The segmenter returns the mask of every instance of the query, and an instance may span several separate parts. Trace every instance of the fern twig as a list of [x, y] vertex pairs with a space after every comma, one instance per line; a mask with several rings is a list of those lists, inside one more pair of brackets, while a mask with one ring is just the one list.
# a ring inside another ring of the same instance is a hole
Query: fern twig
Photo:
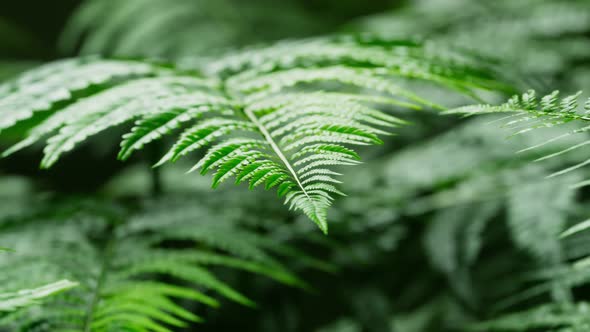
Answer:
[[101, 298], [101, 294], [102, 288], [106, 280], [108, 271], [109, 271], [112, 257], [113, 249], [113, 244], [111, 239], [106, 244], [104, 248], [104, 252], [102, 260], [100, 267], [100, 272], [97, 280], [92, 292], [90, 301], [87, 310], [87, 314], [83, 328], [84, 332], [92, 332], [92, 325], [94, 318], [95, 310]]

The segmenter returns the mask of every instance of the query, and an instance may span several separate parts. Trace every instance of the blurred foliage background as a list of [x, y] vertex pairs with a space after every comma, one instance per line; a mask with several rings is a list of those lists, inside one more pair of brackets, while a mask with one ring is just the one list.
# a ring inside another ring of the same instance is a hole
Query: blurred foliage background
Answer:
[[[559, 134], [559, 129], [553, 128], [507, 139], [511, 132], [501, 130], [488, 118], [463, 119], [426, 112], [406, 114], [413, 123], [382, 147], [363, 152], [364, 165], [345, 176], [347, 197], [340, 199], [331, 211], [331, 234], [326, 238], [310, 223], [284, 210], [265, 191], [247, 195], [245, 188], [228, 186], [212, 193], [204, 180], [183, 175], [183, 168], [165, 168], [160, 175], [162, 199], [195, 208], [216, 206], [276, 241], [285, 242], [331, 266], [321, 270], [284, 262], [314, 289], [310, 291], [290, 288], [257, 277], [227, 272], [226, 280], [244, 290], [259, 306], [254, 309], [227, 302], [218, 310], [206, 312], [206, 321], [194, 329], [201, 331], [273, 331], [364, 332], [399, 331], [588, 331], [588, 271], [574, 267], [569, 262], [590, 252], [586, 234], [561, 240], [559, 235], [569, 226], [588, 217], [588, 189], [570, 189], [570, 185], [588, 177], [586, 168], [546, 181], [544, 177], [561, 168], [587, 159], [582, 152], [538, 164], [533, 160], [587, 140], [576, 136], [536, 150], [514, 153]], [[39, 1], [27, 0], [0, 3], [0, 80], [8, 78], [36, 64], [54, 59], [89, 53], [121, 58], [144, 57], [179, 61], [187, 66], [237, 48], [276, 40], [336, 33], [369, 33], [406, 38], [421, 38], [466, 50], [495, 63], [523, 89], [575, 91], [590, 88], [590, 2], [586, 0], [419, 0], [413, 1], [375, 0], [371, 1], [339, 0], [84, 0]], [[79, 148], [49, 172], [36, 169], [40, 151], [24, 152], [0, 161], [0, 192], [11, 198], [2, 208], [2, 215], [21, 215], [29, 203], [18, 197], [43, 194], [80, 196], [89, 195], [120, 199], [142, 196], [153, 189], [149, 155], [124, 164], [115, 160], [115, 141], [121, 133], [115, 131]], [[447, 106], [464, 105], [465, 99], [447, 93], [436, 97]], [[7, 148], [15, 139], [8, 131], [1, 138], [0, 145]], [[29, 192], [12, 188], [25, 182]]]

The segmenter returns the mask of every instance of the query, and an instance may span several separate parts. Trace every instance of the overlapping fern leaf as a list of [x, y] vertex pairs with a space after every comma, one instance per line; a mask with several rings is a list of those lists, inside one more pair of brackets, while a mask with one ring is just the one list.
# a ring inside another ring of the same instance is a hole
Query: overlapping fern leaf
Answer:
[[[60, 45], [63, 50], [70, 53], [76, 52], [79, 44], [80, 54], [104, 54], [120, 56], [163, 56], [169, 58], [175, 58], [205, 53], [210, 54], [212, 50], [216, 50], [263, 41], [268, 41], [296, 35], [303, 36], [319, 32], [319, 28], [328, 24], [312, 17], [311, 13], [305, 11], [296, 1], [284, 0], [280, 4], [271, 0], [252, 0], [246, 3], [238, 0], [221, 1], [213, 0], [180, 0], [172, 2], [165, 0], [129, 0], [124, 2], [113, 0], [84, 0], [72, 15], [62, 35]], [[199, 35], [199, 42], [195, 42], [194, 37]], [[278, 11], [282, 11], [282, 15], [273, 15]]]
[[[77, 286], [77, 284], [68, 280], [62, 280], [33, 289], [20, 289], [14, 292], [0, 293], [0, 312], [9, 312], [38, 303], [43, 299], [50, 296]], [[0, 247], [0, 253], [5, 252], [14, 252], [10, 249]]]
[[262, 275], [291, 286], [305, 287], [304, 283], [280, 264], [277, 255], [296, 253], [283, 245], [267, 241], [253, 232], [229, 222], [222, 212], [204, 207], [189, 214], [180, 211], [175, 214], [156, 203], [131, 214], [122, 206], [90, 201], [69, 201], [64, 204], [53, 205], [47, 212], [40, 212], [34, 217], [13, 220], [5, 223], [0, 234], [0, 241], [14, 248], [15, 253], [0, 256], [0, 265], [3, 272], [0, 278], [0, 310], [4, 304], [1, 297], [13, 295], [14, 290], [35, 288], [29, 291], [16, 292], [24, 301], [6, 305], [19, 306], [55, 291], [71, 287], [72, 283], [66, 281], [37, 288], [56, 278], [75, 280], [79, 286], [45, 300], [42, 309], [32, 306], [6, 313], [0, 313], [0, 330], [15, 331], [168, 331], [204, 320], [195, 313], [206, 307], [218, 307], [222, 298], [253, 307], [254, 302], [219, 278], [215, 272], [219, 269], [241, 270]]
[[[364, 18], [352, 27], [354, 29], [389, 35], [422, 35], [446, 44], [466, 48], [513, 64], [513, 71], [526, 80], [527, 84], [545, 89], [550, 80], [557, 79], [561, 82], [572, 83], [572, 79], [584, 76], [584, 70], [574, 64], [586, 63], [589, 54], [587, 35], [590, 30], [590, 7], [586, 0], [525, 0], [519, 1], [499, 0], [492, 3], [467, 0], [438, 1], [433, 0], [407, 2], [402, 8]], [[415, 24], [419, 20], [424, 24]]]
[[[517, 299], [521, 302], [532, 301], [537, 303], [523, 310], [512, 310], [471, 326], [468, 330], [477, 331], [557, 331], [561, 332], [580, 331], [587, 331], [590, 327], [590, 322], [588, 314], [590, 309], [588, 299], [583, 296], [576, 296], [556, 297], [556, 286], [564, 288], [574, 292], [581, 287], [587, 285], [590, 280], [589, 250], [587, 245], [588, 233], [578, 233], [575, 226], [563, 235], [568, 235], [563, 239], [564, 257], [572, 261], [572, 264], [565, 264], [559, 267], [541, 267], [536, 271], [528, 273], [524, 279], [530, 286], [525, 290], [513, 296], [512, 299]], [[546, 298], [549, 293], [552, 299]]]
[[49, 284], [33, 289], [22, 289], [14, 292], [4, 293], [0, 293], [0, 312], [7, 312], [14, 311], [18, 309], [40, 303], [41, 300], [45, 298], [77, 286], [77, 284], [68, 280], [62, 280], [60, 281]]
[[[498, 106], [488, 105], [477, 105], [458, 108], [447, 112], [449, 114], [463, 114], [469, 116], [478, 114], [497, 113], [513, 113], [503, 119], [506, 127], [514, 130], [514, 135], [520, 135], [535, 129], [562, 126], [566, 128], [564, 133], [536, 145], [524, 149], [519, 152], [529, 151], [568, 137], [575, 134], [585, 135], [590, 128], [588, 124], [590, 120], [590, 100], [586, 101], [582, 111], [578, 101], [582, 92], [560, 98], [557, 90], [548, 95], [538, 98], [532, 89], [522, 95], [513, 97], [506, 103]], [[560, 156], [588, 145], [590, 140], [584, 140], [576, 144], [537, 159], [537, 162]], [[590, 163], [590, 159], [586, 159], [578, 163], [549, 175], [551, 177], [563, 174], [580, 168]], [[585, 181], [577, 185], [585, 185], [589, 183]], [[569, 123], [573, 128], [565, 127]]]
[[359, 155], [349, 147], [382, 144], [381, 137], [405, 122], [380, 110], [384, 107], [415, 109], [440, 106], [402, 87], [401, 81], [409, 79], [432, 83], [470, 95], [476, 95], [479, 89], [504, 89], [488, 71], [438, 57], [417, 42], [351, 36], [321, 38], [283, 42], [272, 46], [235, 53], [188, 71], [143, 61], [108, 60], [93, 58], [72, 59], [53, 63], [31, 71], [0, 87], [0, 131], [17, 123], [30, 126], [26, 138], [5, 152], [5, 156], [48, 137], [42, 167], [49, 168], [65, 153], [92, 136], [112, 127], [135, 120], [134, 128], [123, 136], [119, 158], [125, 160], [149, 143], [182, 128], [176, 142], [157, 165], [175, 161], [200, 148], [211, 147], [193, 169], [206, 173], [212, 170], [214, 188], [234, 176], [237, 183], [248, 182], [250, 187], [275, 188], [291, 208], [302, 211], [326, 233], [327, 229], [327, 211], [335, 194], [339, 194], [334, 166], [359, 164]]
[[582, 302], [571, 305], [547, 304], [535, 307], [532, 309], [507, 315], [484, 323], [476, 324], [469, 329], [471, 331], [500, 332], [521, 331], [544, 331], [567, 332], [582, 332], [590, 329], [590, 320], [588, 315], [590, 308], [588, 302]]

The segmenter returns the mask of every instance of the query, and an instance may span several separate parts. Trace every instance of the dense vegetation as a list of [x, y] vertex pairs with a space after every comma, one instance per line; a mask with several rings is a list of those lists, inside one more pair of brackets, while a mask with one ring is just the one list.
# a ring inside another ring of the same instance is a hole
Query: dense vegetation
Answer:
[[6, 9], [0, 19], [0, 142], [4, 156], [0, 163], [0, 331], [317, 331], [321, 332], [442, 331], [590, 331], [590, 296], [588, 193], [590, 99], [583, 92], [590, 83], [590, 3], [585, 0], [505, 0], [486, 2], [469, 0], [375, 1], [368, 5], [355, 1], [84, 0], [68, 1], [51, 8], [52, 14], [34, 23], [23, 18], [29, 7]]

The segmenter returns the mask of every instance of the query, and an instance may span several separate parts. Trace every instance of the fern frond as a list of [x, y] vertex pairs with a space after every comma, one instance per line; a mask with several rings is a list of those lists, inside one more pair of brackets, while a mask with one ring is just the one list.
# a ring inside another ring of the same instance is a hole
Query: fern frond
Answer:
[[54, 295], [72, 288], [78, 286], [77, 283], [66, 280], [62, 280], [57, 282], [49, 284], [33, 289], [25, 289], [10, 293], [0, 293], [0, 312], [9, 312], [39, 303], [45, 298]]
[[[254, 0], [247, 3], [233, 0], [223, 2], [207, 0], [180, 0], [172, 3], [165, 0], [131, 0], [123, 2], [108, 0], [84, 0], [73, 14], [61, 36], [60, 45], [63, 51], [71, 52], [76, 51], [79, 44], [81, 54], [105, 54], [119, 56], [142, 56], [174, 58], [207, 54], [212, 52], [263, 41], [270, 41], [295, 35], [304, 36], [313, 32], [320, 33], [319, 27], [327, 25], [317, 20], [295, 1], [286, 0], [279, 4], [270, 0]], [[257, 29], [252, 27], [274, 27], [271, 29]], [[200, 36], [198, 44], [194, 42], [194, 36]], [[282, 15], [273, 15], [278, 10], [282, 11]]]
[[[534, 172], [531, 180], [527, 183], [511, 189], [508, 201], [508, 225], [515, 243], [520, 248], [530, 253], [538, 261], [550, 266], [564, 259], [564, 255], [561, 244], [558, 240], [560, 234], [566, 227], [569, 214], [577, 207], [576, 192], [568, 188], [570, 184], [580, 181], [580, 174], [572, 173], [566, 177], [538, 182], [536, 181]], [[516, 182], [517, 178], [507, 180]]]
[[[554, 127], [533, 131], [527, 134], [511, 137], [510, 144], [506, 144], [506, 135], [489, 123], [501, 121], [505, 116], [499, 115], [487, 117], [475, 117], [456, 127], [451, 131], [400, 150], [394, 155], [376, 161], [360, 170], [354, 170], [356, 176], [343, 184], [344, 189], [351, 194], [345, 201], [353, 201], [362, 206], [369, 204], [396, 205], [399, 209], [412, 209], [413, 204], [421, 205], [420, 211], [431, 210], [461, 202], [470, 203], [491, 196], [504, 196], [516, 181], [528, 181], [537, 176], [550, 175], [551, 171], [568, 163], [576, 163], [587, 159], [577, 154], [569, 154], [561, 158], [553, 158], [544, 163], [530, 164], [540, 156], [552, 154], [585, 141], [584, 135], [569, 135], [551, 144], [540, 145], [549, 139], [563, 134], [563, 128]], [[423, 204], [413, 198], [431, 188], [439, 188], [434, 194], [448, 193]], [[523, 168], [537, 169], [531, 176], [524, 174], [531, 174]], [[453, 163], [441, 163], [449, 157], [453, 156]], [[522, 150], [515, 159], [515, 150]], [[512, 172], [511, 180], [505, 177]], [[344, 202], [340, 208], [344, 208], [348, 205]], [[534, 149], [526, 149], [532, 146], [539, 146]], [[353, 181], [357, 176], [362, 181]], [[474, 196], [473, 191], [477, 190], [478, 194]], [[432, 163], [436, 163], [437, 167], [433, 168]], [[498, 183], [506, 184], [499, 187]]]
[[[514, 96], [506, 103], [499, 106], [483, 105], [467, 106], [448, 111], [447, 114], [462, 114], [468, 116], [493, 113], [507, 113], [512, 114], [505, 118], [505, 126], [515, 131], [514, 135], [520, 135], [536, 129], [560, 126], [571, 124], [578, 125], [573, 129], [569, 129], [564, 133], [546, 141], [524, 149], [520, 152], [539, 148], [545, 145], [575, 134], [585, 134], [590, 128], [589, 124], [590, 102], [586, 102], [581, 111], [578, 102], [581, 92], [560, 99], [558, 90], [541, 98], [537, 97], [535, 91], [531, 90], [520, 96]], [[540, 158], [536, 161], [547, 160], [576, 150], [590, 144], [590, 140], [586, 140]], [[575, 165], [554, 173], [548, 177], [560, 175], [573, 171], [590, 163], [590, 158]]]
[[[380, 223], [393, 226], [403, 220], [401, 216], [411, 215], [416, 218], [430, 219], [424, 241], [432, 265], [445, 274], [454, 290], [469, 298], [477, 297], [465, 274], [475, 258], [465, 259], [479, 253], [479, 248], [493, 243], [480, 232], [482, 227], [491, 228], [490, 222], [503, 217], [503, 237], [511, 242], [520, 254], [525, 254], [543, 267], [558, 266], [570, 257], [558, 237], [571, 220], [580, 219], [572, 212], [582, 208], [577, 193], [567, 187], [582, 178], [583, 172], [573, 172], [565, 176], [539, 181], [543, 177], [566, 164], [586, 159], [584, 155], [570, 154], [567, 159], [554, 158], [542, 163], [530, 163], [540, 155], [553, 153], [584, 141], [582, 135], [573, 135], [537, 149], [524, 151], [516, 158], [513, 151], [535, 145], [563, 132], [559, 126], [512, 137], [511, 144], [506, 144], [505, 137], [489, 122], [503, 117], [499, 115], [492, 119], [483, 117], [473, 118], [450, 131], [400, 150], [395, 155], [377, 160], [363, 170], [353, 173], [358, 182], [346, 181], [344, 187], [350, 195], [338, 203], [338, 210], [353, 221], [364, 220], [367, 224], [376, 219], [375, 215], [381, 216]], [[452, 163], [440, 162], [446, 160], [452, 155]]]
[[[37, 217], [3, 227], [0, 239], [16, 249], [16, 254], [0, 256], [0, 262], [3, 272], [0, 278], [0, 305], [6, 292], [11, 307], [25, 305], [44, 295], [72, 287], [72, 283], [65, 281], [29, 291], [16, 292], [23, 297], [12, 301], [13, 291], [44, 283], [48, 279], [59, 276], [78, 281], [79, 286], [65, 293], [46, 299], [42, 310], [23, 308], [0, 318], [0, 326], [12, 330], [27, 330], [36, 325], [39, 331], [109, 331], [131, 329], [135, 331], [171, 331], [172, 327], [185, 327], [188, 323], [203, 321], [202, 317], [193, 314], [187, 305], [220, 306], [219, 297], [248, 306], [255, 306], [252, 300], [220, 279], [213, 271], [220, 268], [259, 274], [291, 286], [306, 287], [305, 283], [286, 269], [275, 257], [283, 255], [270, 244], [250, 230], [235, 225], [222, 212], [203, 207], [198, 210], [200, 219], [194, 219], [195, 215], [179, 214], [191, 209], [179, 209], [176, 216], [165, 205], [151, 204], [152, 208], [129, 214], [122, 208], [97, 202], [84, 202], [74, 215], [61, 215], [61, 221]], [[171, 241], [180, 241], [187, 246], [169, 247]]]
[[[77, 286], [77, 283], [66, 280], [61, 280], [56, 282], [32, 289], [21, 289], [14, 292], [0, 293], [0, 313], [11, 312], [29, 306], [40, 303], [45, 298]], [[12, 249], [0, 247], [0, 252], [14, 252]]]
[[578, 223], [564, 231], [561, 235], [561, 237], [568, 237], [573, 235], [584, 231], [590, 228], [590, 220], [585, 220], [585, 221]]
[[327, 37], [279, 43], [263, 48], [245, 50], [205, 64], [199, 68], [204, 77], [176, 69], [138, 61], [90, 60], [71, 60], [60, 62], [29, 72], [11, 84], [12, 91], [0, 101], [0, 113], [4, 115], [2, 129], [43, 114], [39, 121], [34, 121], [26, 138], [5, 152], [7, 156], [48, 136], [41, 168], [51, 167], [61, 156], [92, 136], [110, 128], [135, 120], [135, 124], [122, 140], [119, 159], [124, 160], [147, 144], [179, 130], [180, 137], [157, 165], [176, 160], [198, 149], [209, 147], [208, 153], [190, 170], [200, 169], [203, 174], [213, 171], [213, 188], [234, 176], [238, 183], [248, 181], [251, 189], [262, 185], [266, 188], [275, 188], [291, 209], [302, 211], [327, 233], [327, 210], [336, 195], [343, 194], [333, 184], [338, 183], [331, 168], [358, 164], [358, 155], [347, 146], [382, 144], [381, 137], [405, 122], [380, 110], [386, 106], [414, 109], [439, 106], [397, 84], [396, 80], [421, 80], [472, 95], [481, 89], [496, 89], [501, 87], [492, 74], [483, 69], [433, 56], [420, 43], [371, 39], [356, 37]]
[[[205, 72], [225, 77], [234, 74], [232, 85], [240, 86], [240, 82], [248, 87], [242, 78], [247, 78], [249, 82], [256, 77], [279, 71], [295, 70], [290, 74], [273, 83], [287, 82], [289, 86], [293, 80], [301, 82], [335, 80], [339, 80], [336, 68], [347, 69], [341, 71], [342, 78], [348, 85], [357, 81], [364, 86], [364, 81], [371, 82], [371, 78], [376, 82], [379, 78], [400, 77], [418, 79], [436, 83], [465, 92], [480, 88], [496, 90], [502, 88], [511, 89], [498, 82], [492, 73], [482, 68], [477, 68], [451, 58], [433, 56], [423, 43], [411, 41], [381, 39], [371, 36], [336, 36], [330, 37], [279, 42], [273, 47], [254, 49], [231, 55], [205, 65]], [[383, 84], [366, 84], [368, 89], [380, 88], [393, 95], [398, 95], [400, 88], [391, 82], [379, 81]], [[323, 67], [322, 71], [312, 71], [298, 70], [296, 69]]]
[[[588, 2], [581, 0], [553, 1], [524, 0], [517, 2], [506, 0], [496, 1], [492, 4], [463, 0], [446, 1], [427, 0], [416, 2], [409, 2], [401, 8], [365, 17], [348, 28], [383, 35], [418, 35], [427, 36], [443, 44], [466, 49], [513, 64], [512, 71], [525, 78], [527, 85], [543, 86], [548, 79], [556, 79], [568, 82], [579, 75], [579, 71], [570, 64], [587, 58], [589, 48], [586, 37], [590, 30]], [[417, 21], [423, 22], [417, 25]]]
[[94, 87], [113, 82], [117, 80], [140, 76], [146, 76], [151, 74], [155, 71], [149, 64], [136, 62], [102, 60], [89, 58], [87, 59], [78, 59], [64, 60], [34, 69], [23, 74], [15, 80], [4, 85], [2, 89], [7, 91], [0, 101], [0, 112], [5, 115], [9, 112], [10, 116], [3, 116], [0, 122], [0, 130], [8, 128], [17, 122], [30, 118], [35, 111], [47, 111], [51, 110], [52, 105], [58, 102], [70, 100], [74, 98], [73, 94], [82, 94]]
[[588, 312], [590, 308], [586, 302], [581, 302], [573, 305], [559, 304], [548, 304], [535, 307], [529, 310], [505, 315], [486, 322], [473, 325], [469, 330], [474, 331], [498, 332], [513, 331], [540, 331], [538, 330], [563, 332], [584, 331], [590, 328], [590, 320], [588, 317]]

